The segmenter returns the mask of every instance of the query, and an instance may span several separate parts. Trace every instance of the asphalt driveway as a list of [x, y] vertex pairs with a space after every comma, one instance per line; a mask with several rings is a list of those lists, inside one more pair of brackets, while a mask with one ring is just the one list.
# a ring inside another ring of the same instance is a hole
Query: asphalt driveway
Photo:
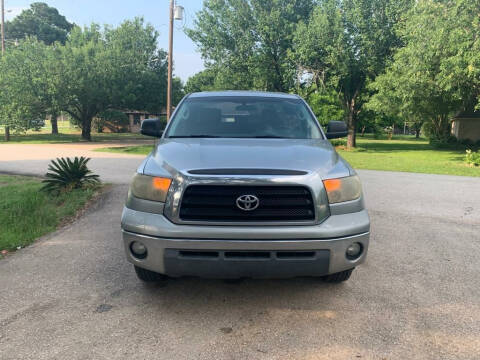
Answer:
[[[142, 157], [99, 154], [92, 162], [104, 179], [117, 184], [77, 222], [0, 261], [0, 359], [108, 359], [127, 358], [150, 359], [467, 359], [480, 359], [480, 179], [473, 178], [369, 171], [360, 171], [372, 221], [372, 239], [367, 263], [356, 270], [349, 281], [340, 285], [326, 284], [314, 279], [274, 280], [246, 280], [236, 284], [188, 278], [170, 281], [164, 286], [146, 286], [137, 280], [131, 266], [125, 261], [120, 238], [119, 220], [128, 181]], [[0, 144], [0, 171], [39, 173], [36, 167], [25, 169], [28, 164], [39, 164], [47, 159], [6, 160]]]

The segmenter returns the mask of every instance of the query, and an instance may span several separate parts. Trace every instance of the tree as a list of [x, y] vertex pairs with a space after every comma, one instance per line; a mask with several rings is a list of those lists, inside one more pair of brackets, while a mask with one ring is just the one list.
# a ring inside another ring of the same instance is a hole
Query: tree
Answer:
[[188, 93], [198, 92], [205, 91], [216, 90], [215, 83], [216, 73], [213, 68], [208, 68], [195, 74], [188, 79], [185, 85], [185, 92]]
[[[418, 127], [423, 120], [427, 121], [426, 128], [431, 141], [435, 143], [444, 143], [450, 140], [450, 116], [464, 106], [472, 103], [479, 93], [479, 72], [477, 68], [480, 63], [477, 38], [479, 33], [478, 14], [478, 3], [472, 0], [452, 2], [441, 2], [428, 0], [418, 2], [408, 14], [405, 26], [398, 30], [406, 45], [395, 54], [394, 60], [385, 71], [371, 86], [377, 93], [371, 98], [368, 107], [387, 113], [399, 113]], [[476, 15], [472, 10], [477, 7]]]
[[[31, 3], [29, 10], [23, 10], [21, 14], [5, 24], [6, 35], [6, 39], [14, 41], [31, 37], [35, 37], [46, 44], [50, 45], [57, 42], [65, 43], [68, 34], [74, 25], [68, 22], [64, 16], [60, 15], [56, 8], [50, 7], [46, 4], [41, 2]], [[57, 113], [53, 107], [51, 116], [52, 134], [58, 134]]]
[[448, 11], [443, 13], [448, 17], [448, 24], [443, 24], [439, 23], [435, 28], [435, 36], [439, 36], [447, 42], [443, 45], [449, 52], [445, 51], [441, 60], [440, 71], [438, 75], [440, 85], [446, 90], [453, 90], [456, 97], [462, 99], [462, 105], [470, 111], [473, 106], [480, 110], [480, 43], [479, 39], [480, 29], [480, 23], [479, 19], [480, 9], [480, 3], [476, 0], [456, 0], [445, 4]]
[[296, 89], [296, 92], [305, 99], [322, 125], [327, 125], [329, 121], [335, 120], [336, 121], [342, 121], [345, 115], [344, 110], [336, 94], [333, 90], [322, 87], [318, 88], [314, 82], [307, 87], [300, 87]]
[[368, 96], [367, 84], [383, 71], [386, 63], [391, 57], [394, 50], [401, 45], [401, 40], [395, 32], [395, 26], [400, 21], [402, 13], [411, 6], [412, 0], [346, 0], [342, 1], [332, 0], [324, 0], [316, 7], [308, 21], [299, 24], [294, 39], [294, 51], [292, 55], [300, 72], [300, 81], [308, 74], [307, 80], [316, 84], [318, 88], [323, 87], [332, 89], [336, 92], [345, 111], [347, 125], [349, 130], [347, 144], [348, 148], [356, 146], [356, 128], [358, 116]]
[[208, 67], [214, 67], [216, 71], [215, 83], [218, 88], [229, 89], [255, 89], [275, 91], [288, 91], [294, 84], [295, 68], [288, 55], [288, 51], [292, 46], [294, 32], [298, 21], [307, 19], [313, 7], [313, 0], [206, 0], [203, 4], [203, 8], [197, 15], [193, 29], [188, 29], [187, 34], [196, 43]]
[[26, 38], [30, 36], [34, 36], [39, 40], [49, 45], [57, 41], [65, 43], [68, 34], [74, 25], [68, 22], [64, 16], [60, 15], [57, 9], [49, 6], [45, 3], [40, 2], [36, 2], [31, 4], [29, 9], [23, 10], [21, 14], [16, 17], [12, 20], [5, 23], [5, 29], [6, 39], [14, 40]]
[[[82, 129], [82, 139], [91, 140], [92, 119], [107, 110], [116, 109], [143, 109], [154, 112], [160, 112], [165, 105], [166, 71], [166, 53], [157, 48], [157, 34], [152, 26], [144, 24], [142, 18], [131, 21], [126, 21], [117, 28], [106, 27], [102, 29], [96, 25], [83, 29], [77, 27], [73, 29], [65, 44], [57, 43], [53, 46], [48, 46], [34, 38], [28, 38], [7, 53], [0, 61], [0, 121], [19, 130], [27, 130], [30, 119], [44, 117], [46, 113], [55, 114], [61, 111], [67, 112]], [[173, 79], [174, 103], [179, 101], [183, 95], [181, 80]]]
[[1, 88], [0, 99], [1, 122], [15, 131], [23, 131], [29, 129], [31, 120], [36, 119], [43, 119], [47, 113], [54, 114], [58, 113], [58, 104], [56, 100], [58, 96], [58, 87], [59, 75], [55, 62], [58, 51], [54, 48], [46, 45], [33, 38], [28, 38], [4, 54], [0, 62], [0, 83]]
[[162, 92], [157, 90], [163, 85], [164, 75], [164, 52], [159, 52], [157, 48], [157, 33], [151, 25], [145, 25], [142, 19], [138, 18], [132, 21], [126, 21], [117, 28], [106, 27], [102, 30], [99, 26], [95, 25], [82, 29], [74, 28], [64, 47], [60, 48], [60, 56], [59, 60], [62, 73], [62, 83], [63, 95], [60, 100], [61, 106], [74, 120], [82, 129], [82, 139], [91, 140], [91, 125], [93, 117], [106, 110], [113, 109], [143, 108], [153, 104], [160, 108], [162, 104]]

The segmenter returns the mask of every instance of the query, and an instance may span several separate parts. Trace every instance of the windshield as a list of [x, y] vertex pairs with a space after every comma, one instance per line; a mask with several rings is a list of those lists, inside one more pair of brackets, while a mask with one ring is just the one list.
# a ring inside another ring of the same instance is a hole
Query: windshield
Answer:
[[304, 139], [323, 138], [316, 120], [311, 114], [304, 102], [300, 99], [273, 98], [261, 97], [244, 97], [226, 96], [221, 97], [187, 98], [180, 106], [174, 117], [166, 135], [170, 138], [179, 137], [205, 137], [240, 138], [293, 138]]

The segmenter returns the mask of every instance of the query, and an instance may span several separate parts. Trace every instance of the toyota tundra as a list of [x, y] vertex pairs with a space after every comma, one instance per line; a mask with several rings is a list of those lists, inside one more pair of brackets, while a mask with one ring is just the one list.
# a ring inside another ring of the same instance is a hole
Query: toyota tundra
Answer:
[[347, 128], [344, 122], [330, 121], [324, 131], [307, 103], [298, 95], [247, 91], [190, 93], [179, 103], [165, 129], [157, 118], [142, 121], [141, 130], [143, 134], [158, 138], [153, 150], [138, 168], [130, 187], [121, 220], [124, 246], [127, 258], [134, 266], [137, 276], [144, 281], [157, 281], [169, 277], [192, 276], [227, 279], [246, 278], [285, 278], [301, 276], [319, 277], [329, 282], [347, 281], [355, 267], [365, 261], [369, 243], [370, 222], [364, 203], [360, 179], [354, 170], [335, 150], [328, 139], [347, 136]]

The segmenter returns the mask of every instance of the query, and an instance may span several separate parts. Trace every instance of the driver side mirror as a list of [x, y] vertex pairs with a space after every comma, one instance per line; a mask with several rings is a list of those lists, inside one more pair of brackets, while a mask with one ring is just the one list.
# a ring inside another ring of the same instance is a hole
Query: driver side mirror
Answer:
[[330, 121], [327, 126], [327, 130], [326, 135], [327, 139], [333, 139], [338, 138], [345, 137], [348, 135], [348, 131], [346, 123], [342, 121]]
[[158, 119], [146, 119], [142, 121], [141, 126], [141, 134], [148, 136], [157, 137], [161, 137], [163, 133], [162, 124], [160, 120]]

